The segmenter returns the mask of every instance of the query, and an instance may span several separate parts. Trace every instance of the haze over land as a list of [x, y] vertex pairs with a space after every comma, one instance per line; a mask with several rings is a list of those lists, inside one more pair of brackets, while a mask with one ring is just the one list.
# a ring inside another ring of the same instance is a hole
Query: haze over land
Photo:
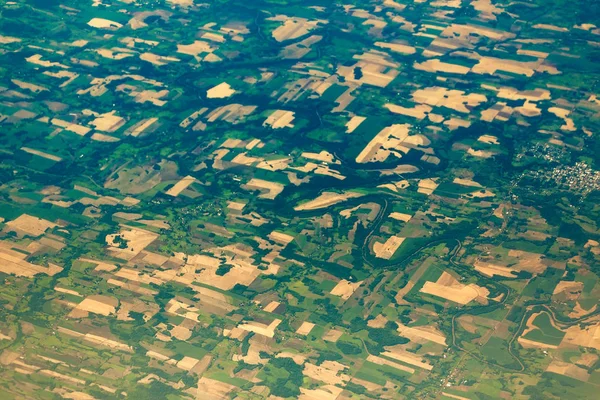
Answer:
[[600, 3], [589, 0], [346, 0], [218, 0], [19, 0], [0, 4], [0, 399], [264, 399], [339, 400], [362, 399], [595, 399], [600, 379], [600, 92]]

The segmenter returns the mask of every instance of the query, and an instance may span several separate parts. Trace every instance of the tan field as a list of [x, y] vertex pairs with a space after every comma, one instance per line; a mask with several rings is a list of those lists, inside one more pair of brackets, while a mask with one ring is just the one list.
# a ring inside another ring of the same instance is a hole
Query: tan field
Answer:
[[290, 243], [294, 240], [294, 237], [290, 235], [280, 232], [276, 231], [272, 231], [268, 236], [269, 240], [273, 241], [280, 244], [284, 245], [284, 246]]
[[579, 296], [584, 286], [582, 282], [572, 281], [560, 281], [554, 290], [553, 295], [554, 296], [558, 295], [562, 293], [569, 300], [576, 300]]
[[166, 194], [170, 196], [176, 197], [189, 186], [197, 180], [193, 177], [188, 175], [189, 176], [187, 176], [183, 178], [165, 193]]
[[170, 330], [171, 336], [177, 339], [182, 341], [186, 341], [190, 338], [192, 334], [191, 330], [187, 328], [184, 326], [179, 325], [174, 327]]
[[307, 152], [303, 152], [301, 155], [302, 157], [310, 159], [327, 163], [334, 163], [339, 164], [340, 162], [335, 160], [335, 156], [332, 154], [326, 151], [322, 151], [319, 153]]
[[58, 327], [57, 330], [62, 333], [66, 334], [73, 337], [79, 338], [90, 343], [105, 346], [117, 350], [129, 352], [133, 352], [133, 348], [123, 343], [100, 336], [88, 333], [84, 334], [62, 327]]
[[101, 48], [96, 50], [96, 53], [105, 58], [111, 59], [114, 60], [121, 60], [129, 57], [133, 57], [134, 56], [133, 52], [127, 49], [126, 50], [126, 51], [121, 52], [120, 53], [118, 48], [109, 49], [105, 49]]
[[413, 100], [417, 103], [426, 104], [431, 106], [446, 107], [462, 113], [470, 113], [470, 109], [466, 107], [473, 108], [486, 101], [487, 101], [487, 97], [483, 95], [474, 93], [469, 94], [465, 94], [465, 92], [457, 90], [452, 90], [441, 87], [431, 87], [417, 90], [412, 94]]
[[576, 302], [572, 312], [570, 312], [568, 316], [571, 318], [577, 318], [585, 315], [591, 312], [594, 312], [597, 308], [597, 304], [595, 304], [592, 308], [587, 310], [582, 308], [579, 302]]
[[155, 65], [160, 66], [166, 65], [171, 62], [178, 62], [181, 60], [180, 59], [173, 57], [163, 56], [155, 54], [148, 52], [146, 52], [139, 55], [141, 60], [149, 62]]
[[54, 223], [47, 220], [31, 216], [27, 214], [23, 214], [13, 220], [6, 222], [6, 226], [13, 230], [32, 236], [37, 237], [43, 235], [48, 229], [52, 229], [60, 225]]
[[343, 334], [343, 332], [338, 330], [332, 329], [331, 329], [323, 335], [322, 339], [325, 341], [332, 342], [337, 342], [337, 341]]
[[[399, 74], [398, 68], [399, 64], [392, 60], [387, 53], [375, 50], [371, 50], [373, 51], [352, 57], [357, 60], [357, 63], [351, 66], [338, 66], [337, 74], [344, 77], [346, 81], [359, 85], [366, 84], [382, 88], [388, 86]], [[363, 75], [360, 79], [355, 79], [354, 74], [355, 68], [360, 68]]]
[[412, 217], [412, 215], [403, 213], [395, 212], [391, 212], [393, 213], [390, 213], [389, 217], [396, 220], [404, 222], [408, 222]]
[[216, 98], [220, 99], [221, 98], [227, 98], [231, 96], [235, 93], [235, 91], [228, 83], [224, 82], [222, 82], [222, 83], [212, 88], [207, 91], [207, 98], [211, 99]]
[[488, 135], [483, 135], [478, 138], [478, 141], [489, 144], [496, 144], [496, 145], [500, 144], [497, 137], [496, 136]]
[[95, 28], [108, 29], [117, 29], [123, 26], [122, 25], [122, 24], [106, 19], [100, 18], [92, 18], [88, 23], [88, 25]]
[[414, 374], [415, 370], [402, 364], [397, 363], [377, 356], [371, 355], [367, 356], [367, 361], [380, 365], [385, 365], [412, 374]]
[[239, 328], [246, 331], [253, 332], [257, 334], [271, 338], [275, 337], [274, 336], [275, 330], [278, 325], [282, 322], [280, 319], [275, 319], [268, 325], [267, 325], [252, 321], [250, 322], [238, 325], [238, 329]]
[[73, 290], [59, 287], [55, 287], [54, 290], [58, 292], [69, 294], [80, 297], [82, 297], [82, 295], [77, 292]]
[[208, 42], [196, 40], [192, 43], [188, 45], [184, 45], [180, 44], [177, 45], [177, 52], [180, 53], [190, 55], [196, 58], [197, 61], [201, 61], [200, 60], [199, 54], [204, 53], [211, 53], [215, 50]]
[[195, 367], [198, 363], [200, 360], [197, 359], [192, 357], [186, 356], [178, 362], [177, 365], [178, 368], [189, 371]]
[[27, 254], [13, 250], [10, 242], [0, 241], [0, 272], [7, 274], [13, 274], [17, 276], [30, 277], [43, 273], [52, 276], [64, 269], [54, 264], [51, 264], [47, 267], [35, 265], [25, 261]]
[[230, 384], [208, 378], [203, 376], [198, 382], [198, 385], [196, 395], [196, 399], [200, 399], [223, 400], [230, 398], [229, 394], [238, 388]]
[[480, 190], [470, 193], [461, 195], [461, 197], [472, 198], [479, 198], [494, 197], [495, 195], [494, 193], [488, 190]]
[[363, 281], [355, 282], [353, 283], [346, 280], [342, 280], [331, 290], [330, 294], [341, 297], [344, 301], [351, 297], [356, 290], [361, 285]]
[[366, 120], [366, 117], [357, 116], [353, 116], [350, 120], [346, 125], [346, 133], [352, 133], [360, 124]]
[[[232, 257], [226, 254], [222, 263], [220, 259], [205, 255], [188, 255], [186, 264], [178, 270], [158, 271], [153, 275], [165, 281], [174, 280], [186, 284], [191, 284], [194, 282], [210, 282], [211, 286], [224, 290], [229, 290], [239, 283], [248, 286], [261, 274], [271, 274], [278, 272], [278, 266], [274, 264], [269, 265], [269, 268], [263, 271], [258, 269], [252, 262], [252, 259], [247, 259], [243, 257]], [[223, 262], [229, 264], [231, 268], [225, 275], [217, 275], [216, 272]]]
[[305, 211], [318, 209], [325, 208], [352, 198], [355, 198], [363, 196], [363, 194], [356, 192], [349, 192], [351, 191], [343, 193], [327, 192], [321, 193], [318, 197], [312, 200], [302, 204], [295, 207], [294, 206], [294, 210], [299, 211]]
[[398, 290], [398, 292], [395, 297], [397, 303], [401, 305], [405, 304], [409, 303], [402, 298], [414, 287], [415, 283], [411, 280], [402, 288]]
[[470, 70], [470, 68], [464, 66], [448, 63], [443, 62], [438, 59], [432, 59], [419, 63], [415, 63], [414, 66], [415, 69], [430, 72], [444, 72], [458, 74], [467, 74]]
[[328, 23], [324, 20], [318, 20], [312, 21], [302, 18], [295, 17], [291, 18], [284, 15], [280, 15], [266, 19], [268, 20], [282, 22], [284, 23], [272, 32], [272, 36], [279, 42], [294, 39], [304, 35], [316, 28], [318, 24]]
[[105, 132], [113, 132], [117, 130], [125, 123], [124, 119], [116, 115], [116, 111], [112, 111], [104, 114], [95, 114], [97, 118], [89, 123], [92, 125], [98, 130]]
[[258, 197], [268, 199], [273, 199], [279, 195], [284, 189], [284, 185], [274, 182], [267, 181], [260, 179], [252, 178], [249, 182], [241, 186], [244, 189], [252, 191], [254, 190], [258, 190], [261, 192]]
[[12, 79], [11, 82], [15, 84], [17, 86], [22, 89], [26, 89], [34, 93], [39, 93], [43, 91], [48, 91], [48, 89], [42, 86], [37, 85], [19, 80], [15, 79]]
[[379, 162], [385, 161], [392, 154], [399, 158], [410, 151], [411, 148], [424, 146], [428, 146], [431, 142], [424, 136], [419, 134], [415, 135], [410, 135], [410, 131], [411, 125], [407, 124], [395, 124], [381, 130], [365, 147], [356, 158], [356, 163]]
[[577, 130], [572, 119], [568, 117], [572, 111], [562, 108], [558, 107], [550, 107], [547, 111], [564, 120], [565, 124], [559, 129], [566, 131], [575, 131]]
[[373, 250], [376, 256], [376, 257], [388, 260], [392, 257], [401, 245], [405, 239], [404, 237], [392, 236], [387, 239], [385, 243], [375, 242], [373, 246]]
[[420, 292], [433, 295], [439, 297], [464, 305], [474, 300], [476, 300], [481, 303], [487, 304], [487, 297], [490, 293], [487, 289], [474, 284], [465, 285], [456, 280], [453, 276], [446, 272], [443, 272], [436, 283], [428, 281], [421, 289]]
[[415, 53], [416, 49], [412, 46], [406, 44], [400, 43], [375, 42], [375, 45], [381, 48], [392, 50], [393, 52], [410, 55]]
[[528, 77], [532, 76], [537, 72], [541, 73], [546, 72], [552, 75], [555, 75], [561, 73], [554, 67], [543, 64], [543, 60], [539, 60], [534, 62], [520, 62], [518, 61], [486, 56], [480, 56], [475, 53], [475, 55], [470, 54], [471, 58], [478, 59], [478, 64], [474, 66], [471, 70], [473, 73], [484, 74], [494, 74], [499, 71], [509, 72], [520, 75], [524, 75]]
[[131, 136], [136, 137], [137, 137], [158, 121], [158, 118], [154, 117], [153, 118], [149, 118], [141, 121], [127, 130], [129, 131]]
[[419, 180], [417, 192], [422, 194], [431, 195], [439, 185], [434, 179], [428, 178], [426, 179]]
[[398, 345], [381, 354], [384, 356], [398, 360], [429, 371], [433, 369], [433, 366], [426, 361], [426, 360], [415, 354], [404, 350], [401, 345]]
[[492, 151], [480, 150], [475, 150], [471, 148], [470, 147], [467, 151], [468, 154], [478, 158], [482, 158], [485, 159], [493, 157], [496, 153]]
[[423, 343], [429, 341], [445, 346], [447, 346], [446, 342], [446, 338], [438, 329], [433, 326], [429, 326], [409, 327], [398, 323], [398, 327], [397, 330], [400, 335], [418, 343]]
[[256, 106], [246, 106], [239, 104], [230, 104], [225, 106], [219, 107], [215, 109], [208, 114], [206, 118], [207, 122], [211, 123], [216, 121], [221, 120], [234, 124], [241, 122], [244, 118], [252, 113], [256, 108]]
[[[156, 239], [158, 238], [158, 234], [138, 228], [132, 228], [123, 226], [119, 234], [106, 235], [106, 243], [110, 246], [109, 250], [120, 258], [129, 260], [133, 258], [137, 255]], [[119, 244], [115, 243], [115, 237], [120, 236], [127, 242], [126, 248], [119, 248]]]
[[314, 328], [315, 324], [306, 321], [305, 320], [299, 328], [298, 328], [296, 332], [297, 334], [305, 336], [309, 334], [312, 329]]
[[327, 385], [316, 389], [312, 389], [300, 388], [301, 393], [297, 400], [335, 400], [339, 398], [344, 389], [331, 385]]
[[555, 360], [547, 367], [546, 372], [551, 372], [566, 376], [585, 382], [587, 382], [590, 376], [587, 370], [570, 363], [564, 362], [557, 360]]
[[519, 272], [512, 268], [481, 261], [477, 260], [474, 264], [474, 269], [486, 276], [491, 277], [495, 275], [507, 277], [512, 278], [517, 276], [511, 272]]
[[477, 182], [474, 181], [469, 179], [458, 178], [454, 178], [453, 181], [453, 183], [464, 186], [479, 188], [482, 188], [483, 186]]
[[118, 303], [116, 299], [110, 297], [98, 295], [86, 297], [81, 303], [79, 303], [76, 307], [69, 315], [70, 317], [79, 318], [88, 316], [88, 313], [92, 313], [107, 316], [115, 314]]
[[600, 324], [596, 318], [595, 324], [584, 328], [577, 325], [567, 329], [566, 334], [562, 341], [560, 346], [562, 347], [568, 344], [573, 345], [586, 347], [600, 350]]
[[276, 309], [278, 308], [281, 303], [276, 301], [272, 301], [263, 308], [264, 311], [271, 313]]
[[383, 386], [364, 380], [354, 377], [351, 380], [351, 382], [358, 384], [365, 387], [366, 388], [371, 391], [375, 391], [380, 390], [384, 387]]
[[383, 106], [393, 113], [399, 114], [415, 118], [421, 120], [428, 116], [432, 110], [431, 106], [424, 104], [417, 104], [414, 108], [409, 108], [396, 105], [388, 103]]
[[282, 110], [276, 110], [270, 114], [268, 118], [264, 121], [263, 126], [269, 126], [273, 129], [288, 128], [292, 128], [295, 126], [291, 123], [295, 119], [294, 112], [290, 111]]
[[517, 250], [510, 249], [508, 255], [509, 257], [513, 257], [519, 260], [518, 261], [517, 265], [513, 266], [515, 269], [528, 271], [532, 273], [541, 273], [546, 270], [547, 266], [542, 262], [544, 256], [540, 254]]
[[31, 154], [45, 158], [52, 161], [58, 162], [63, 161], [61, 157], [44, 152], [27, 147], [21, 147], [21, 150], [30, 154]]
[[381, 314], [377, 315], [374, 319], [369, 320], [367, 323], [368, 326], [372, 328], [381, 328], [385, 327], [385, 326], [388, 321], [388, 319]]
[[13, 37], [0, 35], [0, 44], [8, 44], [12, 43], [21, 42], [21, 40], [22, 39]]
[[596, 354], [590, 353], [585, 353], [581, 355], [581, 356], [576, 362], [576, 364], [584, 366], [589, 368], [593, 366], [597, 361], [600, 357]]

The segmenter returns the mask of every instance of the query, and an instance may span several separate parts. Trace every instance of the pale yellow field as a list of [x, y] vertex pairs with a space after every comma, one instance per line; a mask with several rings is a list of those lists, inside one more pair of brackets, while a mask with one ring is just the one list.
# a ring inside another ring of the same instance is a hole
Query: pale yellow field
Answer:
[[289, 128], [293, 128], [295, 126], [291, 123], [295, 119], [294, 112], [290, 111], [282, 110], [275, 110], [270, 114], [268, 118], [264, 121], [263, 126], [269, 126], [273, 129]]
[[438, 329], [433, 326], [429, 326], [409, 327], [398, 323], [397, 331], [401, 334], [400, 335], [418, 343], [423, 343], [429, 341], [445, 346], [447, 346], [446, 342], [446, 338]]
[[45, 158], [52, 161], [58, 162], [63, 161], [61, 157], [44, 152], [27, 147], [21, 147], [21, 150], [30, 154], [31, 154]]
[[264, 311], [272, 313], [281, 303], [277, 301], [272, 301], [263, 308]]
[[495, 275], [507, 277], [511, 278], [517, 276], [514, 274], [512, 274], [512, 271], [516, 271], [512, 268], [503, 266], [477, 260], [474, 264], [474, 269], [486, 276], [491, 277]]
[[570, 377], [584, 382], [587, 382], [590, 376], [587, 370], [570, 363], [564, 362], [557, 360], [553, 360], [551, 364], [547, 366], [546, 372], [553, 372], [562, 375]]
[[328, 385], [314, 389], [300, 388], [301, 393], [297, 400], [335, 400], [339, 398], [344, 389], [333, 385]]
[[13, 220], [6, 222], [6, 226], [10, 228], [17, 231], [22, 232], [30, 236], [38, 237], [45, 233], [49, 229], [51, 229], [58, 226], [58, 225], [54, 223], [47, 220], [36, 217], [31, 216], [27, 214], [23, 214]]
[[309, 334], [312, 329], [314, 328], [315, 324], [306, 321], [305, 320], [299, 328], [298, 328], [296, 332], [297, 334], [305, 336]]
[[100, 18], [92, 18], [88, 23], [88, 25], [95, 28], [107, 29], [117, 29], [123, 26], [122, 25], [122, 24], [106, 19]]
[[458, 74], [467, 74], [470, 70], [470, 68], [464, 66], [443, 62], [438, 59], [430, 59], [420, 63], [415, 63], [414, 66], [415, 69], [430, 72], [442, 72]]
[[271, 338], [274, 337], [275, 330], [278, 325], [282, 322], [280, 319], [275, 319], [268, 325], [252, 321], [242, 324], [238, 325], [238, 328], [264, 336]]
[[420, 292], [433, 295], [439, 297], [464, 305], [474, 300], [487, 304], [487, 296], [490, 294], [488, 290], [475, 284], [464, 285], [458, 281], [447, 272], [443, 272], [436, 283], [428, 281], [421, 289]]
[[592, 348], [600, 351], [600, 323], [596, 317], [595, 324], [584, 328], [577, 325], [571, 327], [566, 330], [566, 334], [561, 343], [561, 347], [568, 344]]
[[238, 388], [237, 387], [227, 383], [226, 383], [202, 376], [198, 382], [197, 390], [196, 395], [196, 399], [200, 400], [200, 399], [223, 400], [230, 399], [229, 394]]
[[398, 53], [410, 55], [415, 53], [416, 49], [412, 46], [406, 44], [400, 43], [398, 43], [374, 42], [377, 47], [388, 49]]
[[405, 239], [404, 237], [392, 236], [387, 239], [385, 243], [375, 242], [373, 246], [373, 250], [376, 256], [376, 257], [388, 260], [392, 257], [401, 245]]
[[27, 254], [13, 250], [11, 244], [8, 242], [0, 241], [0, 272], [8, 274], [13, 274], [17, 276], [31, 277], [41, 273], [51, 276], [63, 270], [63, 268], [50, 263], [48, 267], [40, 266], [25, 261]]
[[[137, 255], [155, 240], [158, 238], [158, 234], [138, 228], [129, 227], [123, 226], [119, 234], [112, 234], [106, 236], [106, 243], [110, 246], [109, 250], [120, 258], [128, 260], [132, 259]], [[125, 249], [119, 248], [118, 244], [115, 243], [115, 238], [119, 235], [128, 242]]]
[[433, 366], [424, 359], [417, 355], [413, 353], [403, 350], [401, 345], [398, 345], [381, 354], [384, 356], [398, 360], [412, 365], [429, 371], [433, 369]]
[[338, 330], [332, 329], [330, 330], [324, 334], [322, 339], [325, 341], [332, 342], [336, 342], [343, 334], [343, 332]]
[[362, 281], [356, 282], [350, 282], [346, 280], [342, 280], [331, 290], [330, 294], [337, 296], [339, 296], [344, 300], [350, 298], [355, 291], [362, 283]]
[[431, 195], [439, 185], [436, 181], [436, 180], [429, 178], [425, 179], [419, 180], [418, 185], [418, 190], [417, 188], [418, 193], [426, 194], [427, 195]]
[[193, 177], [188, 175], [189, 176], [187, 176], [183, 178], [165, 193], [166, 194], [170, 196], [176, 197], [189, 186], [197, 180]]
[[366, 120], [366, 117], [357, 116], [353, 116], [348, 122], [346, 125], [346, 133], [352, 133], [360, 124]]
[[318, 197], [312, 200], [302, 204], [295, 207], [294, 206], [294, 210], [299, 211], [315, 210], [316, 209], [325, 208], [338, 203], [345, 201], [349, 199], [363, 196], [363, 194], [357, 192], [353, 192], [349, 191], [344, 193], [326, 192], [321, 193]]
[[381, 357], [375, 356], [370, 354], [367, 358], [367, 361], [380, 365], [385, 365], [412, 374], [414, 374], [415, 370], [402, 364], [397, 363]]
[[207, 98], [211, 99], [216, 98], [226, 98], [231, 96], [236, 92], [228, 83], [224, 82], [222, 82], [222, 83], [212, 88], [207, 91]]
[[403, 213], [395, 212], [391, 212], [393, 213], [390, 213], [389, 217], [396, 220], [404, 222], [408, 222], [412, 217], [412, 215]]
[[263, 179], [252, 178], [249, 182], [241, 186], [243, 188], [247, 190], [258, 190], [261, 192], [258, 197], [268, 199], [273, 199], [279, 195], [284, 189], [284, 185], [279, 183], [262, 180]]

